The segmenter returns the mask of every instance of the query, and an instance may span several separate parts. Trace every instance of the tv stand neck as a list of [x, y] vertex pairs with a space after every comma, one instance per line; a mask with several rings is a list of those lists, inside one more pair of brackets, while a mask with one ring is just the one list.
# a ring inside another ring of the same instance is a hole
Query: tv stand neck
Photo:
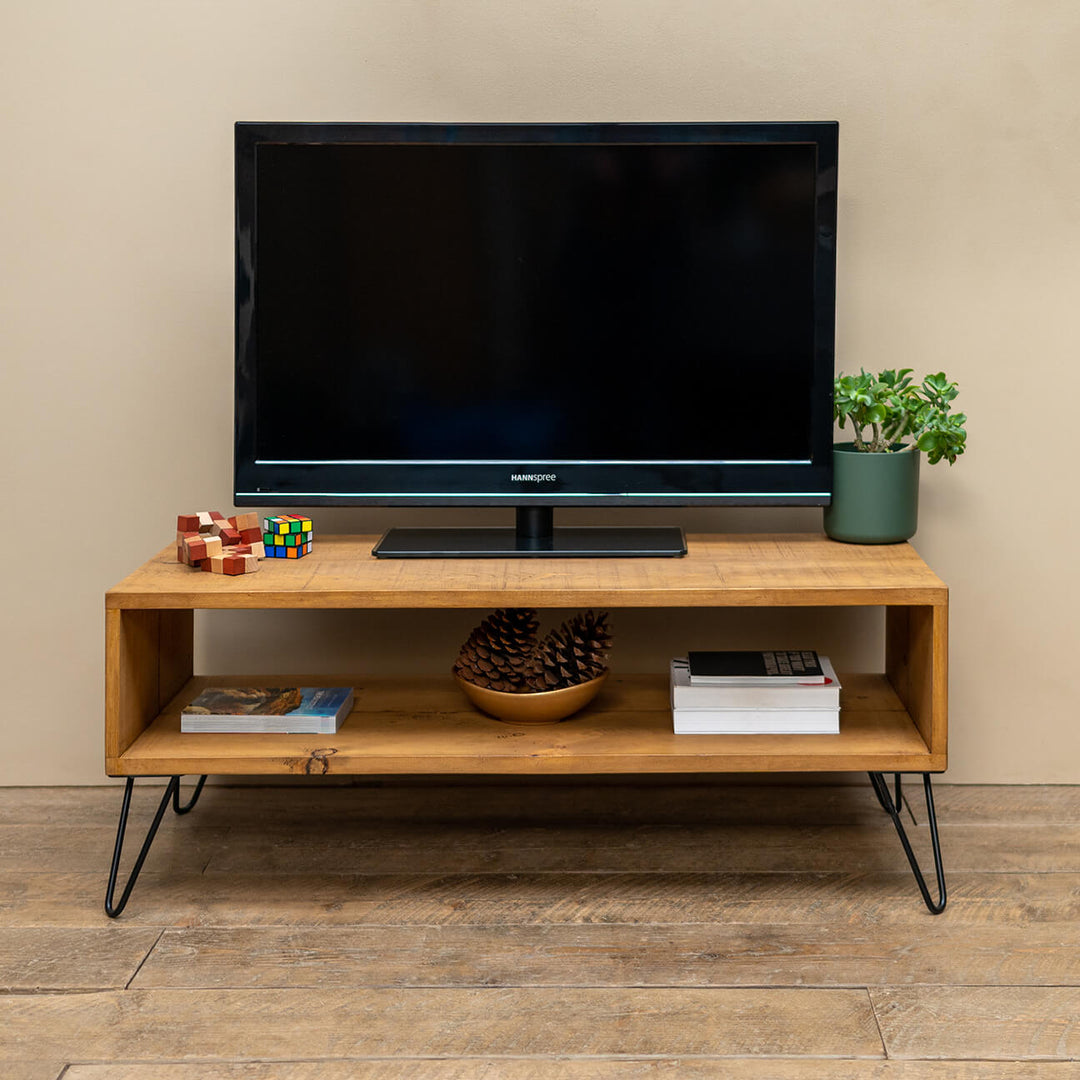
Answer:
[[516, 518], [515, 539], [520, 547], [526, 549], [533, 547], [540, 549], [549, 549], [554, 537], [554, 507], [529, 506], [516, 508]]

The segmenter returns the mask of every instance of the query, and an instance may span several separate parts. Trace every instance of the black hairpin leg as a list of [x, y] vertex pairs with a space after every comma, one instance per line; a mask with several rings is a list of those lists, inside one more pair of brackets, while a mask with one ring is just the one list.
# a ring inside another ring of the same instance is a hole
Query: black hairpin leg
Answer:
[[207, 779], [207, 775], [202, 775], [197, 782], [194, 792], [187, 804], [181, 806], [179, 799], [179, 777], [176, 777], [177, 782], [173, 789], [173, 809], [176, 814], [181, 815], [188, 813], [194, 808], [199, 798]]
[[902, 804], [901, 774], [895, 774], [895, 801], [891, 795], [883, 774], [879, 772], [869, 772], [869, 777], [879, 802], [890, 815], [928, 910], [933, 914], [939, 914], [944, 910], [947, 900], [946, 887], [940, 849], [939, 835], [934, 806], [930, 773], [923, 773], [923, 778], [929, 830], [932, 846], [939, 897], [936, 902], [932, 897], [909, 840], [900, 816]]
[[[895, 792], [894, 803], [898, 812], [902, 812], [903, 806], [902, 781], [902, 774], [896, 773], [894, 776]], [[880, 805], [887, 813], [889, 810], [889, 805], [878, 788], [874, 783], [874, 791]], [[869, 774], [873, 784], [873, 776], [876, 774]]]
[[191, 798], [186, 805], [181, 806], [179, 799], [180, 775], [170, 778], [143, 843], [118, 902], [114, 900], [134, 782], [134, 777], [127, 777], [104, 905], [105, 913], [111, 918], [115, 918], [124, 910], [168, 806], [171, 800], [176, 814], [185, 814], [195, 807], [207, 777], [201, 777]]

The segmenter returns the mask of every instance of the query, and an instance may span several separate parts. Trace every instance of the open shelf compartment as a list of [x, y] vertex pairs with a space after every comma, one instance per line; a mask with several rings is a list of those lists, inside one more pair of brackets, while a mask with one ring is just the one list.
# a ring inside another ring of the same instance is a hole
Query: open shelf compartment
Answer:
[[[234, 774], [367, 775], [406, 774], [531, 774], [696, 773], [762, 771], [941, 771], [945, 759], [933, 755], [884, 674], [841, 674], [841, 732], [836, 735], [674, 735], [672, 727], [667, 676], [612, 676], [594, 703], [566, 721], [546, 726], [513, 725], [493, 720], [473, 709], [449, 677], [197, 676], [190, 679], [170, 703], [115, 761], [112, 775]], [[353, 685], [358, 691], [353, 712], [335, 735], [227, 734], [180, 733], [180, 709], [208, 685]]]

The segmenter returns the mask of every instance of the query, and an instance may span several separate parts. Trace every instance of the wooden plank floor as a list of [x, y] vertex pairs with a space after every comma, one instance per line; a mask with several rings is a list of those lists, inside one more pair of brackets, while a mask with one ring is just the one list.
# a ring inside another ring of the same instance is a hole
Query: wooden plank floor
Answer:
[[[121, 795], [119, 789], [0, 789], [0, 1076], [8, 1080], [385, 1080], [705, 1078], [750, 1080], [1021, 1080], [1080, 1076], [1080, 787], [936, 787], [950, 898], [945, 915], [930, 917], [920, 901], [892, 826], [866, 784], [827, 787], [708, 782], [679, 784], [603, 782], [404, 784], [349, 788], [209, 786], [192, 815], [167, 817], [127, 911], [113, 922], [100, 909]], [[128, 847], [136, 849], [161, 789], [139, 782]], [[911, 833], [924, 860], [929, 857], [921, 792], [909, 781]]]

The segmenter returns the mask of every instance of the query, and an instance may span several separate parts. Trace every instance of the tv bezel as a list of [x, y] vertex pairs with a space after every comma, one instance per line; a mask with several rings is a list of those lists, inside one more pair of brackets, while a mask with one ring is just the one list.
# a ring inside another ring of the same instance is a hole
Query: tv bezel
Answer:
[[[832, 387], [834, 370], [838, 123], [831, 121], [810, 122], [478, 124], [237, 122], [235, 126], [235, 380], [234, 505], [341, 506], [679, 506], [828, 505], [831, 497], [833, 424]], [[320, 463], [288, 464], [261, 462], [256, 457], [257, 346], [254, 313], [257, 266], [256, 237], [256, 152], [261, 144], [334, 145], [506, 145], [539, 143], [568, 145], [747, 144], [812, 144], [815, 148], [814, 354], [811, 399], [811, 445], [809, 462], [699, 463], [678, 466], [682, 470], [711, 470], [713, 490], [656, 490], [665, 484], [655, 462], [557, 464], [562, 476], [580, 476], [583, 482], [570, 493], [533, 480], [528, 488], [502, 491], [479, 490], [507, 472], [549, 472], [542, 460], [517, 463]], [[375, 491], [371, 476], [378, 476], [381, 488]]]

